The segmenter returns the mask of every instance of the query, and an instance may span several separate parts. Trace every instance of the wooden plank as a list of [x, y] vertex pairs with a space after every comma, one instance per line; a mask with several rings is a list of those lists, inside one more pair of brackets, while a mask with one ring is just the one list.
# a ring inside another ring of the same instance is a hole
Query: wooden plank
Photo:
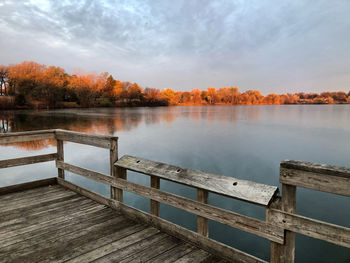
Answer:
[[[19, 204], [27, 204], [31, 205], [31, 202], [36, 199], [41, 198], [44, 196], [61, 194], [65, 192], [66, 191], [52, 186], [45, 186], [47, 187], [42, 187], [36, 188], [34, 189], [38, 192], [33, 192], [28, 194], [24, 194], [16, 196], [15, 195], [13, 199], [4, 198], [0, 200], [0, 214], [2, 208], [15, 207]], [[7, 195], [2, 196], [7, 198]], [[20, 192], [18, 193], [22, 193], [24, 192]]]
[[350, 248], [350, 228], [340, 226], [309, 218], [299, 215], [282, 211], [275, 209], [270, 210], [271, 215], [271, 219], [273, 223], [288, 230], [308, 236], [326, 241], [334, 244]]
[[64, 141], [74, 142], [75, 143], [84, 144], [93, 146], [98, 147], [110, 149], [111, 147], [111, 143], [112, 139], [117, 141], [118, 137], [103, 135], [91, 134], [79, 132], [65, 130], [61, 130], [57, 129], [56, 131], [55, 129], [55, 135], [56, 139]]
[[155, 227], [168, 234], [176, 237], [190, 243], [211, 253], [220, 257], [222, 257], [230, 261], [235, 261], [243, 263], [261, 263], [266, 261], [255, 257], [239, 250], [223, 244], [182, 227], [160, 218], [146, 213], [140, 210], [131, 207], [119, 202], [115, 201], [116, 205], [122, 213], [133, 220], [149, 224]]
[[109, 219], [105, 217], [101, 219], [93, 225], [58, 237], [50, 240], [42, 240], [42, 242], [18, 251], [11, 253], [7, 253], [3, 260], [4, 263], [9, 262], [37, 262], [54, 257], [67, 251], [83, 244], [87, 242], [90, 242], [104, 236], [109, 233], [118, 229], [124, 227], [125, 218], [117, 215], [111, 215]]
[[196, 249], [198, 249], [197, 248], [187, 243], [181, 243], [175, 247], [161, 254], [156, 257], [152, 258], [152, 263], [171, 263], [175, 261], [185, 255]]
[[[285, 230], [285, 241], [280, 251], [281, 257], [281, 261], [284, 263], [293, 263], [295, 260], [295, 233], [287, 230]], [[291, 213], [295, 213], [296, 211], [296, 186], [284, 184], [282, 184], [282, 202], [281, 204], [282, 210]]]
[[[130, 262], [139, 263], [141, 259], [143, 261], [141, 262], [152, 261], [153, 263], [153, 258], [173, 248], [181, 243], [181, 241], [180, 240], [170, 236], [167, 236], [167, 237], [157, 242], [155, 242], [152, 240], [146, 244], [146, 248], [141, 251], [137, 253], [134, 251], [128, 254], [130, 255], [129, 256], [118, 262], [121, 263], [132, 263]], [[138, 245], [139, 247], [140, 243], [140, 241]]]
[[350, 178], [350, 168], [346, 167], [323, 164], [316, 163], [306, 162], [291, 160], [286, 160], [280, 163], [281, 168], [282, 168], [305, 171], [324, 175], [335, 176], [339, 177]]
[[[120, 262], [124, 259], [148, 249], [148, 252], [153, 250], [153, 246], [155, 246], [161, 242], [165, 242], [169, 237], [167, 234], [163, 233], [157, 233], [149, 236], [145, 236], [140, 240], [131, 244], [106, 255], [94, 261], [96, 263], [109, 263]], [[140, 259], [144, 260], [142, 259], [144, 258], [139, 258], [140, 263]]]
[[90, 262], [98, 259], [102, 257], [115, 251], [121, 250], [119, 249], [124, 249], [129, 246], [148, 237], [155, 235], [159, 233], [159, 230], [156, 229], [151, 227], [148, 227], [148, 228], [128, 236], [124, 238], [108, 244], [91, 251], [75, 258], [67, 261], [65, 262], [73, 263], [78, 262], [76, 263], [85, 262]]
[[303, 187], [315, 190], [337, 194], [339, 195], [350, 196], [350, 177], [343, 176], [333, 175], [329, 175], [318, 173], [308, 171], [285, 168], [281, 167], [280, 172], [280, 182], [286, 184]]
[[[118, 159], [118, 140], [114, 139], [111, 141], [110, 154], [110, 175], [113, 177], [117, 177], [117, 170], [114, 164]], [[111, 199], [116, 199], [117, 195], [118, 195], [117, 191], [118, 190], [111, 186], [110, 191], [110, 195]]]
[[222, 195], [264, 206], [268, 205], [272, 197], [277, 190], [277, 187], [253, 182], [225, 176], [208, 173], [198, 170], [189, 169], [152, 161], [127, 155], [125, 155], [114, 164], [121, 167], [144, 174], [156, 176], [163, 179], [198, 188]]
[[11, 143], [24, 142], [38, 140], [51, 139], [55, 138], [54, 130], [40, 130], [36, 131], [15, 132], [0, 134], [0, 144], [7, 144]]
[[[148, 226], [137, 224], [132, 224], [129, 226], [123, 226], [120, 230], [116, 230], [110, 234], [104, 236], [98, 239], [85, 243], [84, 243], [79, 246], [72, 249], [68, 250], [63, 253], [50, 258], [43, 261], [40, 263], [48, 263], [50, 262], [61, 263], [74, 258], [103, 246], [121, 239], [140, 231], [144, 230]], [[130, 223], [130, 219], [128, 222]]]
[[[150, 201], [150, 212], [151, 214], [156, 216], [160, 216], [160, 203], [152, 199]], [[152, 176], [150, 178], [150, 184], [152, 188], [159, 189], [160, 187], [160, 179], [158, 177]]]
[[11, 253], [15, 251], [23, 250], [35, 245], [52, 240], [71, 233], [94, 225], [104, 219], [110, 219], [113, 214], [111, 210], [101, 207], [96, 206], [69, 215], [69, 220], [68, 217], [64, 218], [56, 224], [44, 225], [45, 221], [41, 222], [42, 227], [32, 231], [24, 233], [2, 241], [2, 248], [0, 248], [0, 255], [3, 255], [7, 253]]
[[54, 203], [63, 198], [74, 196], [76, 194], [73, 192], [68, 192], [66, 193], [61, 193], [54, 196], [42, 198], [43, 199], [33, 199], [32, 202], [26, 203], [28, 202], [19, 203], [13, 206], [9, 207], [3, 207], [0, 212], [0, 216], [5, 215], [11, 213], [19, 213], [23, 211], [24, 210], [33, 208], [37, 207]]
[[[57, 160], [62, 161], [64, 161], [64, 145], [62, 140], [56, 140], [57, 148]], [[60, 169], [58, 169], [58, 177], [64, 179], [65, 177], [65, 175], [64, 170]]]
[[59, 205], [53, 208], [49, 209], [47, 213], [42, 212], [37, 214], [32, 215], [28, 215], [24, 220], [20, 220], [18, 217], [17, 220], [13, 220], [13, 224], [6, 225], [5, 227], [1, 227], [0, 233], [6, 234], [6, 238], [12, 236], [12, 234], [17, 235], [26, 231], [28, 227], [32, 228], [33, 226], [42, 222], [49, 223], [52, 219], [57, 221], [60, 219], [64, 220], [69, 213], [77, 212], [83, 210], [90, 208], [94, 206], [93, 202], [90, 200], [77, 200], [78, 195], [76, 195], [72, 202], [65, 205], [61, 207]]
[[57, 180], [58, 184], [64, 187], [82, 195], [99, 203], [110, 207], [117, 210], [115, 204], [112, 200], [112, 199], [107, 198], [104, 196], [91, 191], [87, 189], [70, 182], [65, 180], [66, 179], [57, 178]]
[[57, 184], [57, 179], [55, 178], [47, 178], [49, 179], [44, 179], [30, 182], [2, 187], [0, 189], [0, 196], [6, 194], [18, 192], [34, 188], [36, 188], [49, 185], [53, 185]]
[[266, 222], [242, 215], [206, 204], [201, 203], [187, 198], [164, 192], [160, 190], [144, 186], [118, 178], [112, 178], [109, 176], [96, 172], [69, 164], [57, 161], [56, 166], [66, 170], [106, 184], [112, 185], [116, 187], [157, 201], [166, 204], [176, 207], [191, 213], [237, 228], [257, 235], [282, 244], [284, 239], [283, 229], [277, 227], [266, 223]]
[[56, 160], [57, 156], [56, 152], [51, 154], [48, 154], [33, 156], [17, 158], [4, 160], [0, 160], [0, 168], [7, 168], [12, 167], [25, 165], [38, 163], [42, 162], [46, 162]]
[[64, 180], [58, 178], [58, 183], [72, 190], [82, 194], [102, 204], [105, 204], [118, 211], [132, 220], [153, 226], [171, 235], [190, 243], [211, 253], [225, 258], [230, 261], [236, 260], [242, 263], [262, 263], [267, 261], [260, 259], [241, 251], [201, 235], [163, 219], [146, 213], [142, 211], [126, 205], [113, 199], [109, 199], [103, 196]]
[[[57, 191], [61, 191], [62, 187], [58, 186], [56, 177], [52, 177], [54, 178], [42, 179], [45, 180], [51, 179], [49, 180], [55, 184], [49, 184], [32, 188], [29, 185], [29, 189], [24, 189], [23, 191], [19, 191], [11, 192], [6, 194], [0, 195], [0, 202], [6, 202], [10, 201], [22, 200], [28, 196], [29, 197], [37, 195], [40, 195], [40, 192], [46, 192]], [[33, 182], [28, 182], [30, 183], [24, 183], [26, 184], [30, 184]], [[12, 188], [15, 185], [11, 185]], [[8, 187], [10, 186], [5, 186]]]
[[[208, 226], [208, 219], [200, 216], [197, 216], [197, 232], [202, 235], [207, 236], [209, 235]], [[201, 189], [197, 189], [197, 201], [202, 203], [207, 204], [208, 202], [208, 191]]]
[[203, 250], [199, 249], [192, 251], [175, 261], [173, 262], [180, 263], [186, 263], [199, 262], [197, 263], [204, 262], [214, 262], [209, 260], [212, 258], [213, 258], [213, 256], [207, 252]]
[[[65, 215], [60, 208], [61, 207], [48, 207], [47, 211], [43, 210], [32, 214], [28, 210], [23, 212], [23, 217], [14, 217], [10, 220], [3, 220], [0, 225], [2, 229], [7, 226], [14, 226], [16, 227], [25, 222], [28, 222], [34, 219], [34, 222], [38, 218], [42, 219], [49, 214], [55, 214], [48, 220], [54, 219], [56, 220], [59, 216]], [[72, 200], [68, 199], [63, 202], [60, 202], [62, 209], [67, 209], [68, 211], [73, 207], [76, 202], [81, 202], [78, 210], [76, 207], [75, 210], [77, 212], [84, 208], [87, 209], [92, 206], [91, 201], [89, 202], [84, 197], [76, 195], [78, 196]], [[8, 243], [10, 238], [7, 235], [4, 240], [0, 240], [0, 245], [5, 239]], [[51, 221], [46, 223], [44, 227], [40, 228], [40, 231], [49, 225]], [[33, 233], [30, 235], [34, 235]], [[29, 225], [24, 225], [27, 226]]]

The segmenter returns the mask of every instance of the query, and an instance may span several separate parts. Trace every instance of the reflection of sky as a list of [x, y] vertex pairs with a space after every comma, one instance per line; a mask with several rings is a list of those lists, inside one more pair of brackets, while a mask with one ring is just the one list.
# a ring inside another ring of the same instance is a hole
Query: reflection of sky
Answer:
[[226, 0], [196, 1], [143, 1], [139, 0], [121, 1], [100, 0], [96, 1], [14, 0], [0, 2], [0, 58], [2, 64], [17, 63], [26, 60], [34, 60], [41, 63], [63, 67], [73, 73], [78, 67], [85, 71], [109, 72], [119, 79], [138, 83], [142, 86], [162, 89], [169, 88], [176, 90], [206, 89], [208, 87], [238, 86], [241, 90], [258, 89], [264, 94], [304, 91], [347, 90], [350, 79], [349, 21], [350, 2], [346, 0], [330, 1], [312, 1], [304, 0], [294, 1]]
[[[16, 131], [46, 128], [61, 128], [119, 136], [119, 155], [129, 154], [153, 160], [272, 185], [279, 185], [279, 162], [285, 159], [293, 159], [346, 166], [350, 167], [350, 140], [349, 135], [350, 105], [284, 105], [282, 106], [224, 106], [109, 109], [65, 110], [36, 112], [32, 111], [11, 113], [7, 118]], [[345, 198], [298, 188], [297, 199], [297, 213], [349, 227], [350, 202]], [[70, 163], [108, 174], [109, 170], [109, 150], [71, 143], [65, 143], [65, 160]], [[346, 250], [318, 241], [297, 237], [297, 258], [302, 262], [332, 261], [336, 257], [338, 262], [349, 262], [349, 254]], [[237, 230], [231, 230], [219, 224], [210, 223], [212, 236], [222, 241], [266, 259], [268, 258], [269, 243]], [[0, 186], [41, 178], [56, 176], [57, 172], [53, 162], [16, 168], [0, 169]], [[209, 202], [223, 208], [260, 218], [264, 218], [264, 211], [251, 205], [210, 194]], [[0, 147], [0, 159], [56, 152], [55, 146], [49, 146], [35, 151], [32, 147], [4, 146]], [[162, 216], [193, 229], [196, 221], [178, 210], [163, 206]], [[108, 187], [74, 175], [68, 175], [68, 179], [106, 195], [110, 192]], [[191, 198], [195, 197], [195, 191], [175, 184], [161, 181], [162, 189]], [[128, 193], [125, 198], [126, 202], [144, 210], [149, 210], [149, 204], [147, 200]], [[148, 185], [148, 178], [130, 172], [129, 179]], [[318, 251], [316, 255], [310, 255], [309, 251]], [[251, 250], [252, 244], [256, 247], [255, 251]], [[320, 252], [319, 247], [324, 247]]]

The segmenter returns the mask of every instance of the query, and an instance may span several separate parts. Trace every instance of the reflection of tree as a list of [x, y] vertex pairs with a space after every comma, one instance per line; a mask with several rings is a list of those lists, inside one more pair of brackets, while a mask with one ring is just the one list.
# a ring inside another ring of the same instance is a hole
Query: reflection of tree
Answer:
[[[30, 130], [51, 129], [64, 129], [90, 133], [112, 135], [122, 131], [129, 131], [135, 129], [142, 123], [146, 125], [151, 125], [159, 123], [170, 123], [174, 121], [178, 118], [187, 118], [193, 120], [204, 120], [208, 122], [236, 122], [239, 116], [245, 119], [259, 119], [259, 112], [256, 108], [244, 107], [216, 106], [218, 107], [196, 106], [190, 107], [145, 108], [141, 108], [97, 109], [62, 110], [54, 111], [46, 111], [38, 112], [30, 111], [4, 112], [0, 114], [0, 132], [17, 132]], [[55, 146], [55, 140], [45, 140], [40, 141], [17, 143], [12, 145], [29, 150], [37, 150], [53, 146]]]

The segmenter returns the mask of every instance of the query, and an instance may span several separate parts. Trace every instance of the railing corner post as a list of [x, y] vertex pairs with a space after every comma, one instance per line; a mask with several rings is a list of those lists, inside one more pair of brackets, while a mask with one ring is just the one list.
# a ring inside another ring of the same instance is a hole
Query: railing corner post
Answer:
[[[296, 186], [292, 185], [284, 184], [282, 184], [282, 211], [284, 211], [290, 213], [296, 213]], [[287, 230], [285, 230], [285, 243], [281, 248], [281, 262], [284, 263], [294, 263], [295, 259], [295, 233]]]

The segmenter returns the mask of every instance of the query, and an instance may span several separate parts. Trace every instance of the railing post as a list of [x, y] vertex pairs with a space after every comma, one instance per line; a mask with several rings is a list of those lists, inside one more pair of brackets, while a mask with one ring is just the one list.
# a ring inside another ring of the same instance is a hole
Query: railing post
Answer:
[[[281, 256], [280, 252], [281, 250], [281, 245], [278, 243], [271, 241], [270, 244], [270, 263], [280, 263], [281, 261]], [[271, 215], [269, 212], [271, 207], [272, 208], [277, 209], [281, 209], [281, 200], [279, 194], [277, 193], [273, 199], [273, 200], [266, 210], [266, 221], [267, 223], [271, 223]]]
[[[150, 202], [150, 212], [152, 215], [159, 216], [160, 214], [160, 203], [151, 199]], [[160, 185], [160, 178], [155, 176], [151, 176], [150, 179], [150, 184], [152, 188], [154, 188], [159, 189]]]
[[[288, 212], [291, 213], [295, 213], [296, 211], [296, 186], [286, 184], [282, 184], [282, 211]], [[294, 263], [295, 257], [295, 233], [287, 230], [285, 230], [285, 243], [281, 248], [281, 262], [284, 263]]]
[[[110, 154], [110, 175], [113, 177], [117, 177], [117, 169], [114, 164], [118, 159], [118, 140], [117, 138], [115, 139], [111, 139]], [[116, 199], [116, 188], [111, 186], [110, 191], [111, 200], [112, 199]]]
[[[202, 216], [197, 216], [197, 232], [202, 235], [207, 236], [208, 236], [208, 222], [207, 218], [201, 217]], [[197, 191], [197, 201], [203, 203], [207, 204], [208, 202], [208, 191], [201, 189], [198, 188]]]
[[[56, 140], [57, 146], [57, 160], [60, 161], [64, 161], [64, 149], [63, 142], [64, 141], [56, 139], [58, 140]], [[63, 169], [58, 168], [58, 177], [62, 179], [66, 178], [65, 177], [65, 173]]]

